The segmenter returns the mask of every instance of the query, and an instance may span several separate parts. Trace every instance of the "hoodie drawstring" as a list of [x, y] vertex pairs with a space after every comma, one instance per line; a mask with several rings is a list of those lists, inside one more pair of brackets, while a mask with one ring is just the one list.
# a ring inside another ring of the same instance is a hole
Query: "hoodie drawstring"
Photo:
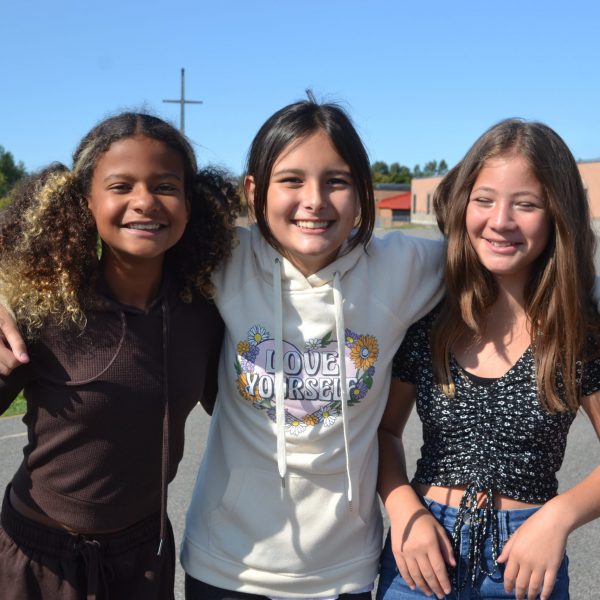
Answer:
[[[283, 304], [281, 282], [281, 262], [280, 258], [275, 258], [273, 270], [273, 282], [274, 332], [274, 383], [277, 443], [277, 456], [278, 470], [282, 483], [285, 488], [285, 478], [287, 470], [285, 428], [285, 393], [283, 363]], [[333, 293], [335, 312], [336, 334], [338, 346], [338, 365], [339, 369], [343, 433], [347, 480], [347, 498], [351, 511], [353, 495], [348, 434], [348, 389], [346, 373], [345, 352], [345, 328], [343, 314], [343, 298], [341, 290], [341, 281], [339, 273], [335, 271], [333, 282]]]
[[277, 450], [278, 471], [282, 482], [282, 487], [285, 487], [285, 477], [287, 469], [286, 454], [285, 425], [285, 408], [283, 362], [283, 325], [281, 279], [281, 262], [279, 258], [275, 258], [273, 271], [274, 293], [274, 300], [273, 304], [275, 313], [274, 316], [274, 377], [276, 412]]
[[169, 413], [168, 360], [169, 316], [168, 304], [164, 299], [161, 305], [163, 320], [162, 328], [163, 362], [163, 406], [164, 408], [162, 430], [162, 453], [161, 476], [161, 493], [160, 526], [159, 543], [157, 552], [157, 556], [161, 555], [162, 549], [166, 535], [167, 503], [167, 483], [169, 471], [169, 426], [170, 422]]
[[352, 510], [352, 485], [348, 436], [348, 389], [346, 373], [345, 348], [345, 327], [343, 313], [343, 299], [341, 289], [341, 282], [339, 273], [335, 271], [333, 281], [333, 294], [335, 311], [336, 329], [336, 334], [338, 346], [338, 356], [340, 380], [341, 384], [340, 386], [342, 413], [342, 419], [347, 478], [348, 485], [347, 494], [350, 510]]

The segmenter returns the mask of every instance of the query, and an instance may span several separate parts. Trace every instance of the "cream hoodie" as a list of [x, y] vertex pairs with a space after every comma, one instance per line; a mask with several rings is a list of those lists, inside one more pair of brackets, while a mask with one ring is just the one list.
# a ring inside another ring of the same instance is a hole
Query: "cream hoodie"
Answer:
[[443, 244], [394, 232], [370, 241], [366, 253], [361, 245], [307, 278], [263, 240], [257, 228], [238, 230], [239, 243], [230, 261], [215, 276], [217, 306], [227, 326], [219, 367], [219, 391], [206, 447], [186, 521], [181, 557], [184, 569], [190, 576], [218, 587], [255, 594], [295, 598], [327, 596], [359, 590], [375, 580], [382, 541], [382, 522], [376, 491], [377, 467], [377, 429], [387, 400], [392, 358], [409, 325], [429, 311], [440, 300]]

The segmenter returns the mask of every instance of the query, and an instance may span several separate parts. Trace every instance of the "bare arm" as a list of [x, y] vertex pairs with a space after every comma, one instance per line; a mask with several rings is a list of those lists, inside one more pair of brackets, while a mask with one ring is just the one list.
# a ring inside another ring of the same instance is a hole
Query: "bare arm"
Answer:
[[218, 382], [219, 360], [222, 347], [224, 332], [224, 324], [220, 318], [218, 341], [215, 341], [214, 345], [211, 349], [208, 359], [203, 393], [200, 402], [206, 413], [212, 416], [218, 392]]
[[455, 565], [450, 542], [443, 528], [423, 505], [408, 481], [402, 436], [406, 424], [414, 404], [415, 394], [415, 386], [393, 378], [387, 405], [378, 432], [380, 457], [379, 462], [378, 490], [390, 518], [392, 548], [400, 573], [408, 585], [413, 589], [418, 586], [425, 594], [433, 593], [440, 598], [452, 591], [447, 571], [446, 564]]
[[[499, 557], [499, 562], [506, 562], [505, 579], [505, 590], [510, 593], [514, 589], [517, 598], [537, 598], [539, 593], [541, 600], [548, 600], [554, 587], [557, 572], [564, 554], [568, 536], [573, 530], [590, 521], [600, 517], [600, 465], [584, 479], [572, 488], [560, 494], [549, 501], [523, 524], [508, 541]], [[582, 406], [589, 417], [600, 440], [600, 391], [582, 399]], [[544, 548], [544, 552], [540, 553], [539, 548]]]

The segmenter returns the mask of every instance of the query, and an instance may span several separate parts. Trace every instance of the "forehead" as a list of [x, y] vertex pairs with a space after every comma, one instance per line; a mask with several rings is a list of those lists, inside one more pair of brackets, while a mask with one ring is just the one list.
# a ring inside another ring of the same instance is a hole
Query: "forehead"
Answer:
[[184, 164], [180, 153], [163, 142], [146, 136], [136, 136], [127, 138], [123, 138], [112, 143], [96, 162], [94, 172], [118, 169], [133, 169], [164, 170], [180, 172], [184, 170]]
[[527, 158], [520, 154], [511, 153], [490, 158], [485, 161], [477, 175], [474, 186], [487, 182], [500, 186], [513, 185], [538, 188], [542, 185], [537, 176], [530, 162]]
[[273, 170], [295, 163], [314, 166], [335, 164], [339, 168], [344, 168], [349, 169], [348, 165], [339, 153], [329, 136], [323, 130], [318, 130], [290, 143], [284, 147], [277, 157], [273, 166]]

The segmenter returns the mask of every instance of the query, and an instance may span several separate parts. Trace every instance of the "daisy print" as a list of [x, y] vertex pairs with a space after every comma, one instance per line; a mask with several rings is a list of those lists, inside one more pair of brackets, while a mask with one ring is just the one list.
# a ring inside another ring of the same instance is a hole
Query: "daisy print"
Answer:
[[297, 417], [290, 414], [286, 411], [286, 423], [285, 427], [287, 432], [291, 433], [293, 435], [298, 435], [306, 430], [307, 426], [303, 419]]
[[323, 423], [326, 428], [334, 424], [340, 414], [338, 409], [336, 409], [331, 403], [318, 411], [317, 415], [319, 420]]
[[248, 333], [247, 340], [253, 347], [267, 340], [271, 339], [270, 333], [267, 329], [260, 325], [255, 325], [250, 328]]

